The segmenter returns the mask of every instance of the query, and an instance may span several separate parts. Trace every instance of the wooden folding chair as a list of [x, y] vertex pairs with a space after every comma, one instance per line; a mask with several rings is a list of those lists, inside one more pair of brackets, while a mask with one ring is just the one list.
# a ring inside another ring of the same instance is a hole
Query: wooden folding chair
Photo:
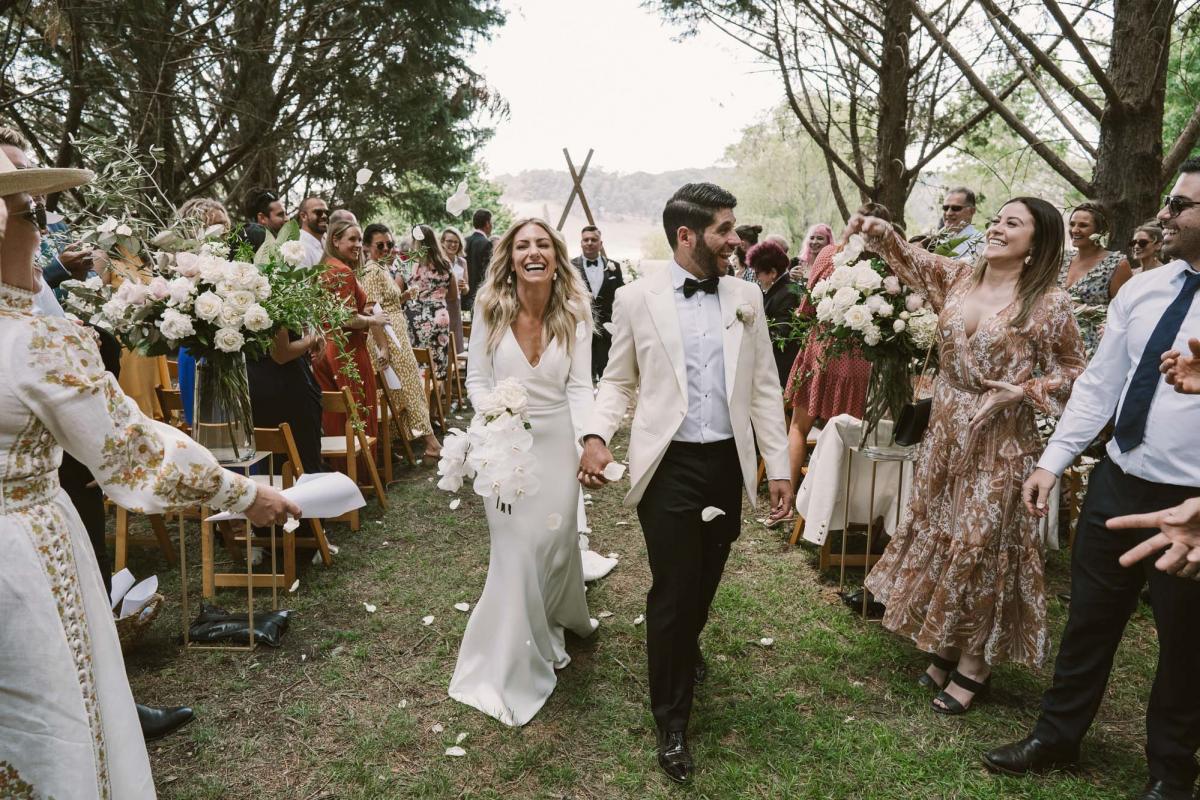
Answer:
[[[345, 416], [345, 426], [343, 435], [321, 436], [321, 452], [323, 458], [341, 460], [346, 464], [345, 473], [363, 489], [375, 492], [382, 508], [387, 509], [387, 500], [385, 488], [379, 474], [373, 454], [376, 438], [367, 436], [365, 432], [355, 430], [350, 411], [356, 407], [348, 389], [335, 392], [322, 392], [322, 407], [324, 412], [341, 414]], [[360, 530], [360, 523], [358, 509], [330, 521], [349, 520], [352, 531]], [[364, 485], [358, 482], [358, 457], [363, 458], [371, 483]]]
[[461, 409], [465, 404], [465, 390], [462, 377], [462, 369], [465, 369], [465, 356], [460, 360], [455, 343], [455, 337], [451, 335], [449, 345], [449, 351], [447, 379], [449, 386], [447, 393], [450, 404], [457, 403], [457, 407]]
[[179, 429], [190, 436], [191, 428], [186, 419], [180, 391], [176, 388], [169, 388], [157, 387], [156, 392], [164, 417], [164, 421], [168, 424]]
[[131, 538], [129, 534], [129, 511], [114, 503], [116, 520], [115, 530], [112, 537], [114, 542], [114, 560], [113, 567], [114, 573], [119, 572], [126, 567], [128, 546], [132, 544], [143, 546], [157, 546], [171, 565], [177, 563], [177, 555], [167, 532], [163, 515], [157, 514], [146, 515], [150, 523], [155, 539], [145, 537]]
[[[290, 488], [303, 473], [302, 463], [289, 425], [283, 422], [278, 428], [254, 428], [256, 450], [272, 452], [274, 464], [281, 466], [280, 474], [251, 475], [251, 479], [258, 483], [272, 486], [279, 490]], [[325, 566], [332, 566], [332, 559], [327, 540], [320, 519], [307, 518], [301, 522], [300, 531], [307, 527], [312, 532], [311, 536], [301, 535], [281, 529], [283, 550], [283, 572], [256, 573], [254, 577], [255, 586], [281, 586], [285, 589], [292, 585], [297, 575], [296, 548], [313, 549], [318, 551]], [[246, 576], [237, 572], [214, 575], [214, 586], [245, 586]], [[270, 537], [256, 536], [252, 540], [253, 546], [271, 546]], [[244, 547], [244, 534], [236, 537]]]
[[383, 452], [386, 456], [384, 467], [385, 483], [390, 484], [393, 480], [392, 462], [393, 442], [392, 426], [394, 425], [408, 462], [413, 467], [417, 463], [409, 442], [411, 432], [401, 429], [402, 412], [406, 410], [406, 406], [393, 403], [391, 392], [387, 391], [385, 378], [381, 373], [377, 373], [377, 382], [379, 397], [379, 421]]
[[443, 397], [436, 374], [436, 368], [429, 350], [425, 348], [412, 348], [418, 365], [424, 376], [424, 386], [428, 405], [432, 414], [436, 414], [437, 419], [443, 431], [447, 430], [445, 416], [448, 411], [443, 404]]
[[178, 382], [179, 368], [178, 361], [173, 359], [167, 359], [167, 381], [164, 388], [178, 389]]

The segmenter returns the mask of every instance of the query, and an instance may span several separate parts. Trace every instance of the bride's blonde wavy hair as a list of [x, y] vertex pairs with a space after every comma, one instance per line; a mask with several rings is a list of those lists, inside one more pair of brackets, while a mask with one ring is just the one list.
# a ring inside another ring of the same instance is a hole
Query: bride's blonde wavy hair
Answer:
[[474, 303], [474, 310], [490, 329], [486, 349], [489, 355], [496, 350], [505, 332], [516, 320], [519, 309], [515, 271], [513, 266], [512, 249], [517, 233], [527, 224], [535, 224], [545, 231], [553, 243], [556, 280], [552, 281], [550, 299], [545, 313], [543, 331], [547, 347], [557, 339], [565, 344], [569, 355], [573, 355], [578, 324], [585, 323], [589, 344], [593, 326], [591, 298], [578, 272], [570, 262], [566, 243], [559, 232], [540, 218], [528, 217], [515, 220], [496, 244], [485, 278]]

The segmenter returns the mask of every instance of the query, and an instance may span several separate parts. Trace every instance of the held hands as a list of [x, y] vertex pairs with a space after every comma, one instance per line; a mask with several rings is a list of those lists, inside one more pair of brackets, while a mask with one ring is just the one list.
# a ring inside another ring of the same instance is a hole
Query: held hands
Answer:
[[593, 435], [585, 438], [578, 476], [579, 482], [586, 488], [599, 488], [610, 482], [604, 477], [603, 472], [606, 466], [613, 461], [613, 457], [609, 449], [601, 438]]
[[1165, 549], [1156, 561], [1154, 566], [1159, 570], [1179, 577], [1200, 580], [1200, 498], [1191, 498], [1177, 506], [1151, 513], [1127, 515], [1110, 519], [1105, 523], [1110, 530], [1158, 528], [1158, 533], [1123, 554], [1120, 559], [1121, 566], [1129, 567], [1147, 557]]
[[259, 483], [254, 501], [244, 512], [247, 518], [253, 525], [263, 527], [286, 522], [288, 516], [296, 518], [301, 518], [301, 511], [298, 505], [285, 497], [278, 491], [271, 487]]
[[1183, 356], [1179, 350], [1172, 350], [1163, 354], [1161, 358], [1160, 371], [1165, 377], [1167, 383], [1175, 387], [1176, 392], [1187, 394], [1200, 394], [1200, 339], [1192, 338], [1187, 343], [1191, 355]]
[[1033, 471], [1025, 481], [1022, 487], [1022, 499], [1029, 513], [1039, 519], [1045, 517], [1048, 512], [1048, 499], [1057, 482], [1057, 477], [1049, 471], [1039, 467]]
[[1025, 398], [1024, 390], [1019, 386], [1001, 381], [984, 380], [981, 384], [990, 390], [984, 395], [984, 400], [971, 420], [970, 425], [970, 433], [976, 433], [993, 416], [1000, 411], [1018, 404]]
[[868, 237], [883, 237], [891, 228], [889, 223], [878, 217], [870, 217], [855, 213], [848, 221], [841, 238], [844, 244], [853, 234], [858, 233]]
[[769, 522], [785, 518], [791, 513], [794, 500], [794, 496], [790, 480], [784, 479], [769, 480], [768, 484], [770, 499]]

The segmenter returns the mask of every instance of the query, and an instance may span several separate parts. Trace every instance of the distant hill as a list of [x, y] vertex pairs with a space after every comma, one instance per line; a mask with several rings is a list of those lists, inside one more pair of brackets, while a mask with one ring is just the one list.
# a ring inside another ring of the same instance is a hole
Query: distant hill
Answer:
[[[729, 167], [709, 167], [709, 168], [676, 170], [659, 173], [636, 172], [623, 174], [590, 167], [583, 179], [584, 192], [596, 217], [605, 216], [630, 217], [650, 220], [659, 218], [666, 200], [682, 185], [689, 182], [710, 181], [720, 184], [733, 172]], [[567, 170], [538, 169], [497, 176], [494, 180], [504, 188], [504, 200], [514, 205], [545, 204], [551, 212], [560, 213], [573, 185]]]

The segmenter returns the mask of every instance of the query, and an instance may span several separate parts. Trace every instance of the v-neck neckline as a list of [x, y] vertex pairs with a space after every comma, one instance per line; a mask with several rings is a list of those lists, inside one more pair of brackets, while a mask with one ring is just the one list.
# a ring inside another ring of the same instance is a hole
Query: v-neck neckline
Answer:
[[532, 363], [521, 346], [519, 341], [511, 325], [508, 328], [508, 333], [511, 337], [515, 346], [520, 353], [522, 358], [526, 364], [531, 370], [536, 371], [544, 360], [546, 352], [544, 349], [538, 359], [536, 364]]

